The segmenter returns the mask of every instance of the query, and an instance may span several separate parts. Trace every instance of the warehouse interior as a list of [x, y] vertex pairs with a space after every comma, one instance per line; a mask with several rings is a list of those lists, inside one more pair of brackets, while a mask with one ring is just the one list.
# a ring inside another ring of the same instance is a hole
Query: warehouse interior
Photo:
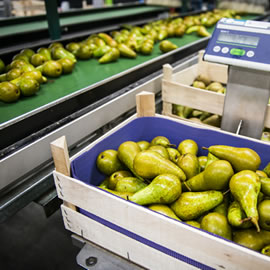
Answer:
[[[220, 269], [267, 269], [270, 262], [270, 62], [268, 57], [270, 37], [270, 5], [268, 0], [231, 1], [227, 0], [158, 1], [102, 0], [0, 0], [0, 240], [0, 269], [78, 270], [83, 269], [109, 270], [126, 269]], [[185, 197], [194, 204], [185, 213], [184, 209]], [[168, 196], [161, 192], [168, 189]], [[206, 246], [202, 251], [198, 246]]]

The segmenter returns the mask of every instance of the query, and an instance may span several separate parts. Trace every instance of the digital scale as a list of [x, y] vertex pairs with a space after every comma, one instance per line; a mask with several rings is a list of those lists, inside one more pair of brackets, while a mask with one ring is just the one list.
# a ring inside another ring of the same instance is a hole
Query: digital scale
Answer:
[[270, 94], [270, 23], [264, 22], [245, 20], [239, 20], [228, 18], [223, 18], [218, 22], [206, 49], [203, 60], [228, 65], [228, 79], [224, 106], [221, 127], [224, 130], [256, 138], [260, 138], [263, 130], [266, 112]]

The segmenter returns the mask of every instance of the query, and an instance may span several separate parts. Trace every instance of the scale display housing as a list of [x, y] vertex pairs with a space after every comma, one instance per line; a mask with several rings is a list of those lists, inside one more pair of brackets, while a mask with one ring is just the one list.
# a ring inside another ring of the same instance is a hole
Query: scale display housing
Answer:
[[239, 20], [227, 18], [223, 18], [218, 22], [206, 49], [204, 56], [204, 60], [219, 63], [246, 68], [266, 71], [270, 71], [270, 23], [266, 22], [253, 21], [249, 20]]

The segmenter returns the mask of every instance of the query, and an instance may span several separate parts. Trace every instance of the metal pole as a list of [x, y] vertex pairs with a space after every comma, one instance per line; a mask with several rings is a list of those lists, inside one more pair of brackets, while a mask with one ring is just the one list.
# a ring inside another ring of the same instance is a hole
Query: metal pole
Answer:
[[53, 0], [45, 0], [46, 13], [49, 31], [51, 39], [54, 40], [59, 39], [61, 36], [61, 31], [60, 26], [59, 17], [57, 9], [57, 1]]

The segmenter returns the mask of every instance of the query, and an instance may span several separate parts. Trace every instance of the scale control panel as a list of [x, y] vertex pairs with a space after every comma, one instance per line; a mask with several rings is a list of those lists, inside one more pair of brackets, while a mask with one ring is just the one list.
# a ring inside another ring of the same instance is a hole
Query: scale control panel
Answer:
[[223, 18], [218, 22], [206, 49], [203, 60], [224, 64], [259, 70], [270, 71], [270, 23], [266, 22], [246, 20], [239, 20], [228, 18]]

